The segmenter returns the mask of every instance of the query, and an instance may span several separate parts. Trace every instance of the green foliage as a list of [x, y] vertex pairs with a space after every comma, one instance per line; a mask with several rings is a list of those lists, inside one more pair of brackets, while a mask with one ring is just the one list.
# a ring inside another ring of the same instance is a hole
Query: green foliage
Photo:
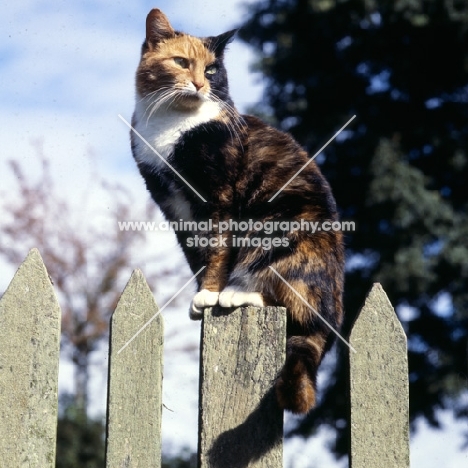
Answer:
[[[356, 221], [357, 231], [346, 235], [348, 261], [345, 297], [346, 317], [343, 332], [347, 333], [372, 283], [380, 280], [400, 315], [408, 336], [409, 348], [411, 422], [422, 416], [434, 426], [438, 426], [437, 409], [452, 408], [458, 417], [468, 417], [468, 408], [462, 405], [459, 396], [466, 388], [468, 329], [468, 233], [466, 184], [468, 177], [468, 2], [441, 0], [263, 0], [250, 7], [248, 20], [241, 32], [241, 38], [253, 46], [259, 54], [258, 67], [266, 76], [266, 102], [259, 105], [259, 112], [270, 112], [279, 126], [289, 131], [313, 154], [354, 114], [358, 116], [318, 160], [332, 186], [343, 218]], [[322, 398], [317, 408], [297, 426], [293, 432], [308, 436], [324, 423], [338, 429], [338, 438], [334, 449], [337, 454], [347, 453], [347, 349], [340, 346], [337, 367], [321, 390]]]
[[61, 397], [61, 410], [59, 416], [57, 431], [57, 445], [56, 468], [101, 468], [104, 466], [105, 434], [105, 425], [103, 419], [93, 419], [87, 418], [86, 414], [73, 403], [74, 397], [70, 395], [65, 395]]

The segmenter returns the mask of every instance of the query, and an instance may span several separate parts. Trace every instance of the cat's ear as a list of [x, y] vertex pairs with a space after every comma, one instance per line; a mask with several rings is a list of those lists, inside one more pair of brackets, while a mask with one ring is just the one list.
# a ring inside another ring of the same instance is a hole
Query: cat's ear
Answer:
[[234, 29], [219, 35], [206, 38], [206, 41], [209, 49], [213, 51], [218, 58], [223, 55], [225, 48], [233, 39], [235, 35], [238, 31], [238, 29]]
[[146, 21], [146, 42], [150, 45], [155, 45], [161, 41], [175, 36], [175, 32], [170, 24], [168, 19], [161, 10], [157, 9], [152, 9], [147, 16]]

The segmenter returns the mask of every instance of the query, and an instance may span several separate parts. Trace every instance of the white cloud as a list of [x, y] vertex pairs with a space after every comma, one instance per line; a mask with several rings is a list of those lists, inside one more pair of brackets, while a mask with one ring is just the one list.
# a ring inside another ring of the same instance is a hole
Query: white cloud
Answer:
[[438, 467], [451, 468], [465, 468], [468, 464], [468, 452], [465, 445], [465, 451], [460, 451], [465, 443], [463, 439], [463, 430], [466, 435], [467, 426], [466, 422], [455, 421], [450, 411], [438, 411], [438, 417], [442, 426], [440, 430], [430, 428], [429, 425], [421, 420], [417, 424], [417, 434], [412, 438], [410, 455], [411, 461], [411, 467], [440, 468]]

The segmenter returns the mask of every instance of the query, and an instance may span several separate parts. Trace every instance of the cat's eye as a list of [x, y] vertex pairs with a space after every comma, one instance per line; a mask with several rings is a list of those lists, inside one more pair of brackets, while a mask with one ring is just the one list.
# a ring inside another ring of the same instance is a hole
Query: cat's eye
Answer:
[[173, 59], [175, 63], [183, 68], [189, 68], [189, 60], [185, 58], [181, 57], [174, 57]]
[[214, 74], [218, 71], [218, 67], [214, 64], [207, 66], [205, 70], [205, 73], [209, 75], [213, 75]]

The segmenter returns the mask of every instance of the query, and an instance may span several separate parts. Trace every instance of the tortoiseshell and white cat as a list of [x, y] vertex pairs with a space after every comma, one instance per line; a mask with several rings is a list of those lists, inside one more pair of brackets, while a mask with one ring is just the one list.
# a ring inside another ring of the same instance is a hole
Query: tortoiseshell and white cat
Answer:
[[[132, 132], [132, 151], [148, 190], [168, 220], [201, 221], [213, 220], [215, 226], [221, 221], [250, 219], [258, 221], [287, 220], [332, 221], [337, 219], [336, 205], [329, 186], [313, 161], [301, 172], [269, 203], [270, 198], [309, 161], [307, 154], [291, 136], [267, 125], [256, 117], [238, 114], [229, 95], [227, 74], [223, 62], [224, 49], [236, 32], [232, 31], [213, 37], [199, 38], [173, 30], [165, 14], [154, 8], [146, 19], [146, 36], [136, 77], [136, 106], [132, 123], [138, 133], [169, 163], [171, 168], [138, 136]], [[288, 334], [286, 363], [276, 382], [276, 392], [280, 406], [296, 413], [305, 413], [314, 407], [317, 370], [324, 354], [332, 344], [332, 332], [301, 299], [268, 267], [272, 267], [331, 325], [337, 329], [342, 322], [343, 258], [342, 233], [333, 231], [310, 232], [298, 230], [283, 232], [280, 228], [268, 235], [255, 231], [222, 233], [224, 241], [213, 247], [193, 247], [188, 241], [196, 234], [220, 239], [216, 226], [212, 232], [177, 232], [178, 239], [193, 273], [206, 266], [198, 278], [199, 291], [193, 298], [190, 314], [193, 319], [202, 318], [203, 308], [218, 305], [222, 307], [281, 305], [288, 309]], [[286, 244], [268, 249], [257, 247], [233, 247], [231, 240], [235, 236], [287, 239]], [[205, 203], [193, 189], [203, 196]]]

